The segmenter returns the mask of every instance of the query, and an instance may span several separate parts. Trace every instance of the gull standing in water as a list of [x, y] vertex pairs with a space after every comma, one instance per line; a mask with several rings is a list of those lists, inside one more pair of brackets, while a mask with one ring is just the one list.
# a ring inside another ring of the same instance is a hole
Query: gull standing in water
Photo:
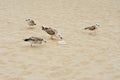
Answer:
[[31, 48], [32, 46], [32, 44], [42, 44], [42, 42], [43, 42], [47, 43], [46, 42], [44, 39], [36, 37], [30, 37], [25, 39], [24, 40], [24, 41], [32, 43], [31, 44]]
[[63, 39], [63, 38], [59, 32], [57, 30], [50, 27], [49, 28], [47, 27], [42, 26], [42, 30], [46, 32], [47, 34], [51, 35], [51, 39], [55, 39], [52, 37], [56, 36], [55, 37], [61, 40]]
[[30, 19], [27, 19], [26, 21], [29, 26], [31, 27], [36, 25], [35, 21]]
[[[88, 34], [92, 35], [96, 35], [96, 28], [97, 30], [100, 25], [96, 23], [97, 24], [87, 27], [83, 29], [86, 30], [93, 31]], [[94, 33], [93, 34], [93, 32], [94, 32]]]
[[99, 24], [95, 24], [95, 25], [84, 28], [86, 30], [94, 31], [95, 30], [100, 26]]

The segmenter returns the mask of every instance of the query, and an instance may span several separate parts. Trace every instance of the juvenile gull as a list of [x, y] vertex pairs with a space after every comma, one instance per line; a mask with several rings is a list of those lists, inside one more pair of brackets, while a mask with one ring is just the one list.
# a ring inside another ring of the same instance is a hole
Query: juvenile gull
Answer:
[[52, 40], [54, 36], [60, 39], [61, 41], [63, 38], [59, 32], [57, 30], [50, 27], [49, 28], [47, 27], [42, 26], [42, 30], [46, 32], [47, 34], [51, 35], [51, 38]]
[[25, 21], [27, 22], [29, 26], [33, 26], [37, 24], [33, 21], [34, 20], [28, 19]]
[[32, 43], [31, 44], [31, 48], [32, 46], [32, 44], [42, 44], [42, 42], [43, 42], [47, 43], [46, 42], [44, 39], [36, 37], [30, 37], [25, 39], [24, 40], [24, 41]]
[[95, 30], [100, 26], [99, 24], [95, 24], [95, 25], [84, 28], [86, 30], [94, 31]]

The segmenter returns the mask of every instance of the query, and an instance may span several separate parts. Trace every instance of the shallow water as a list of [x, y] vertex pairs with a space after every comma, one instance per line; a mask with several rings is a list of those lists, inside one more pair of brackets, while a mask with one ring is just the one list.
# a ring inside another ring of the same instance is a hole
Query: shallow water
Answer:
[[[1, 0], [0, 7], [0, 37], [1, 35], [0, 42], [0, 80], [120, 80], [120, 23], [120, 15], [119, 17], [120, 11], [120, 0]], [[49, 36], [45, 32], [41, 30], [41, 26], [45, 26], [52, 27], [58, 30], [62, 35], [64, 39], [67, 44], [63, 45], [57, 44], [57, 42], [53, 40], [49, 40]], [[41, 37], [49, 41], [46, 44], [38, 45], [31, 47], [29, 43], [24, 42], [23, 39], [27, 38], [32, 36]], [[100, 26], [96, 32], [96, 33], [84, 30], [83, 28], [94, 24], [99, 22]], [[29, 18], [34, 19], [37, 25], [33, 29], [29, 29], [25, 21], [25, 20]]]

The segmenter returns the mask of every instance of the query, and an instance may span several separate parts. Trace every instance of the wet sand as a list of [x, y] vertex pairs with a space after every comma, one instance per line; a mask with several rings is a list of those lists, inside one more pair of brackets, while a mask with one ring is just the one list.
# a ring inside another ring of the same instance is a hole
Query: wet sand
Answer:
[[[0, 80], [120, 80], [120, 0], [1, 0], [0, 7], [0, 62]], [[62, 34], [67, 44], [65, 45], [61, 45], [54, 41], [49, 40], [48, 43], [31, 47], [29, 43], [24, 42], [23, 39], [32, 36], [41, 37], [47, 39], [51, 37], [41, 30], [42, 25], [55, 28]], [[94, 24], [99, 22], [100, 26], [97, 31], [96, 29], [96, 34], [84, 30], [83, 28]], [[29, 18], [35, 20], [37, 25], [32, 29], [28, 29], [28, 26], [24, 20]]]

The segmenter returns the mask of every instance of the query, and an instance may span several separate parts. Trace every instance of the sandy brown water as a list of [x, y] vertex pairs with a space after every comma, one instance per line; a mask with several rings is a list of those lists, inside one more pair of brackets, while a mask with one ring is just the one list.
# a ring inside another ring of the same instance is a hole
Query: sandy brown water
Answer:
[[[0, 80], [120, 80], [120, 0], [0, 0]], [[42, 25], [55, 28], [62, 33], [63, 37], [67, 44], [65, 45], [61, 45], [49, 40], [48, 43], [31, 47], [29, 43], [24, 42], [23, 39], [31, 36], [42, 37], [46, 39], [51, 37], [41, 30]], [[96, 32], [97, 33], [91, 35], [89, 31], [85, 31], [83, 28], [94, 24], [99, 22], [100, 26]], [[35, 20], [36, 24], [37, 24], [34, 29], [30, 29], [29, 30], [25, 20], [29, 18]]]

